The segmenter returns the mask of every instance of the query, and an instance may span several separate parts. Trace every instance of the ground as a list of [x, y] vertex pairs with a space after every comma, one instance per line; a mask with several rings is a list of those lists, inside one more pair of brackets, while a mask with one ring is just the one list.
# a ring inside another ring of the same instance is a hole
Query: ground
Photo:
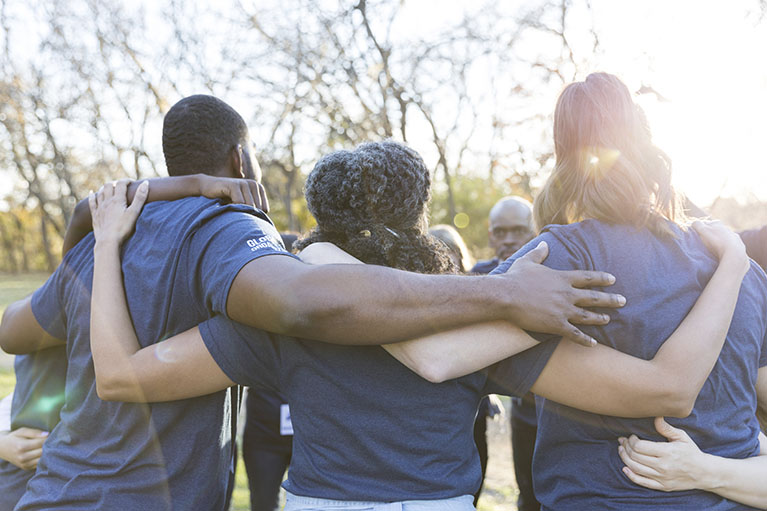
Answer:
[[[503, 399], [506, 409], [506, 419], [488, 421], [489, 456], [488, 469], [485, 487], [478, 506], [479, 511], [515, 511], [516, 487], [514, 482], [508, 416], [509, 399]], [[45, 281], [47, 275], [43, 274], [15, 275], [0, 274], [0, 314], [8, 304], [27, 295]], [[249, 496], [244, 466], [240, 458], [238, 465], [236, 484], [233, 496], [232, 511], [249, 511]], [[0, 399], [12, 391], [15, 381], [12, 356], [0, 352]]]

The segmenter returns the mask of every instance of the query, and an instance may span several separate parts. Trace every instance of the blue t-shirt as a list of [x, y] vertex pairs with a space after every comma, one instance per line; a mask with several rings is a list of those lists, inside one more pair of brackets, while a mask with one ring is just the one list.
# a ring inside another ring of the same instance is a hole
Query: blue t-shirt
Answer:
[[473, 424], [480, 398], [489, 393], [523, 395], [537, 378], [556, 343], [534, 347], [487, 370], [438, 384], [428, 382], [406, 368], [379, 346], [343, 346], [283, 337], [246, 327], [221, 317], [216, 317], [200, 325], [200, 331], [210, 353], [229, 378], [242, 385], [279, 389], [289, 401], [294, 431], [292, 462], [284, 488], [295, 495], [336, 500], [369, 501], [388, 501], [440, 499], [472, 494], [479, 488], [481, 474], [479, 458], [473, 439]]
[[[66, 403], [61, 412], [61, 421], [49, 437], [37, 470], [16, 510], [59, 509], [223, 510], [229, 470], [229, 409], [225, 391], [187, 400], [148, 404], [101, 401], [97, 396], [89, 340], [91, 287], [93, 270], [93, 235], [89, 235], [67, 254], [57, 271], [33, 296], [32, 309], [40, 325], [54, 337], [65, 339], [69, 366], [66, 383]], [[241, 268], [256, 257], [279, 254], [285, 255], [279, 235], [265, 214], [253, 209], [200, 198], [189, 198], [173, 202], [158, 202], [146, 205], [137, 223], [135, 233], [123, 246], [122, 265], [126, 295], [138, 339], [142, 347], [186, 330], [211, 317], [215, 313], [224, 313], [230, 285]]]
[[[620, 309], [603, 310], [612, 318], [608, 325], [581, 328], [601, 343], [646, 360], [651, 358], [689, 312], [716, 268], [717, 262], [707, 251], [695, 231], [675, 229], [677, 238], [661, 240], [648, 230], [589, 220], [565, 226], [551, 226], [512, 257], [520, 257], [543, 240], [549, 244], [549, 255], [543, 264], [556, 269], [602, 270], [614, 274], [617, 282], [608, 290], [627, 296], [627, 305]], [[648, 440], [665, 441], [655, 431], [652, 419], [625, 419], [582, 412], [538, 397], [538, 434], [533, 466], [535, 494], [545, 510], [635, 510], [658, 509], [722, 511], [749, 508], [704, 491], [660, 492], [635, 485], [622, 474], [617, 438], [633, 433]], [[718, 361], [703, 387], [690, 416], [683, 419], [668, 419], [669, 423], [686, 431], [704, 452], [730, 458], [747, 458], [759, 452], [755, 385], [758, 369], [767, 365], [767, 295], [767, 276], [754, 262], [743, 282], [729, 332]], [[503, 272], [511, 263], [511, 259], [498, 267]]]
[[[66, 371], [66, 354], [63, 347], [54, 347], [27, 355], [19, 355], [15, 357], [14, 368], [16, 379], [10, 414], [11, 430], [27, 427], [50, 432], [59, 421], [59, 412], [64, 403], [64, 394]], [[22, 469], [5, 460], [0, 460], [0, 510], [12, 510], [25, 491], [26, 485], [35, 472]]]

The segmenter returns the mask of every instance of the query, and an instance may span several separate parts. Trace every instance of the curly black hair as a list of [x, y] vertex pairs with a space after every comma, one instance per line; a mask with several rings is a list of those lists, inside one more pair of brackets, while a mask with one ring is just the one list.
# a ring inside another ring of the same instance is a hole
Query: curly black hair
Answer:
[[241, 116], [229, 105], [216, 97], [208, 95], [194, 95], [182, 99], [169, 110], [163, 121], [162, 146], [169, 175], [173, 176], [200, 173], [211, 173], [226, 163], [230, 150], [239, 144], [246, 146], [249, 136], [247, 125]]
[[418, 153], [405, 145], [392, 141], [364, 143], [351, 151], [337, 151], [325, 156], [318, 161], [306, 181], [305, 192], [308, 208], [317, 221], [317, 226], [293, 246], [299, 250], [314, 242], [331, 242], [366, 263], [386, 266], [423, 273], [445, 273], [458, 271], [443, 244], [427, 232], [427, 217], [431, 180], [429, 171]]

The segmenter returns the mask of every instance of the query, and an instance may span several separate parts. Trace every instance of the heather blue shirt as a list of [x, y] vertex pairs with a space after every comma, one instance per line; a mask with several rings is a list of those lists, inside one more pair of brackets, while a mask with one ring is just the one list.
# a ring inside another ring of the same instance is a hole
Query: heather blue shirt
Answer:
[[479, 487], [481, 473], [478, 453], [473, 440], [473, 424], [480, 398], [489, 393], [521, 395], [534, 383], [556, 343], [545, 343], [497, 364], [487, 370], [439, 384], [430, 383], [416, 375], [378, 346], [342, 346], [282, 337], [246, 327], [221, 317], [216, 317], [200, 325], [200, 332], [212, 356], [230, 379], [243, 385], [279, 389], [290, 403], [294, 434], [292, 462], [284, 489], [296, 495], [326, 499], [381, 502], [409, 500], [441, 499], [473, 494]]
[[[15, 357], [14, 368], [16, 379], [10, 414], [12, 431], [24, 427], [33, 428], [50, 432], [59, 421], [59, 412], [64, 403], [64, 394], [66, 371], [66, 354], [63, 347], [54, 347], [27, 355], [19, 355]], [[36, 472], [22, 469], [5, 460], [0, 460], [0, 510], [12, 510], [25, 491], [27, 482]]]
[[[522, 256], [543, 240], [549, 244], [549, 255], [543, 264], [556, 269], [603, 270], [616, 276], [616, 284], [608, 289], [627, 297], [627, 305], [621, 309], [605, 310], [612, 319], [607, 326], [581, 328], [600, 342], [643, 359], [650, 359], [689, 312], [715, 269], [717, 262], [706, 250], [695, 232], [676, 229], [677, 239], [661, 240], [646, 230], [589, 220], [570, 225], [547, 227], [542, 234], [514, 255], [512, 259]], [[591, 414], [538, 398], [538, 434], [533, 466], [535, 494], [546, 510], [611, 510], [622, 511], [658, 509], [722, 511], [749, 508], [704, 491], [660, 492], [634, 485], [622, 474], [616, 439], [634, 433], [642, 438], [664, 441], [655, 431], [652, 419], [627, 419]], [[767, 365], [767, 296], [767, 276], [754, 262], [743, 282], [729, 332], [718, 361], [703, 387], [690, 416], [683, 419], [668, 419], [669, 423], [686, 431], [704, 452], [730, 458], [747, 458], [759, 452], [755, 386], [758, 369]], [[510, 259], [498, 268], [504, 271], [510, 263]]]
[[[163, 403], [143, 404], [101, 401], [97, 396], [89, 344], [90, 300], [93, 265], [93, 235], [89, 235], [67, 254], [59, 268], [33, 297], [32, 307], [39, 324], [51, 335], [65, 340], [69, 366], [66, 383], [67, 401], [61, 412], [61, 423], [52, 431], [37, 470], [16, 510], [58, 509], [173, 510], [223, 510], [230, 463], [228, 402], [225, 391], [197, 398]], [[257, 257], [284, 253], [279, 235], [265, 215], [249, 207], [228, 205], [202, 198], [189, 198], [173, 202], [158, 202], [146, 205], [137, 223], [135, 234], [123, 245], [122, 264], [126, 294], [138, 340], [143, 347], [186, 330], [218, 313], [224, 313], [230, 285], [242, 267]]]

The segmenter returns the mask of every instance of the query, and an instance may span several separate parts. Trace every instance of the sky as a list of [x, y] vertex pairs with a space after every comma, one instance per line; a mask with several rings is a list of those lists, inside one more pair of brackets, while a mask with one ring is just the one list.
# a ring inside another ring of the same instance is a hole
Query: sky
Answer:
[[[644, 85], [659, 91], [664, 100], [659, 100], [652, 94], [637, 95], [637, 101], [647, 113], [656, 144], [672, 157], [675, 185], [698, 204], [708, 205], [719, 196], [734, 197], [746, 202], [754, 199], [767, 200], [767, 165], [760, 150], [767, 141], [767, 47], [767, 14], [763, 21], [757, 0], [642, 0], [591, 0], [592, 12], [572, 21], [571, 32], [572, 44], [577, 48], [591, 43], [578, 40], [592, 22], [599, 36], [600, 48], [576, 78], [581, 79], [592, 71], [606, 71], [620, 76], [634, 92]], [[463, 4], [457, 0], [420, 0], [404, 4], [410, 12], [406, 17], [412, 30], [436, 29], [447, 19], [454, 19]], [[547, 95], [538, 99], [552, 110], [557, 97]]]
[[[767, 167], [760, 150], [767, 139], [767, 83], [767, 16], [760, 20], [759, 0], [642, 0], [591, 0], [592, 11], [572, 17], [570, 31], [573, 46], [586, 48], [589, 42], [579, 37], [593, 22], [600, 39], [598, 54], [590, 55], [579, 79], [592, 71], [608, 71], [621, 77], [632, 91], [649, 85], [662, 95], [663, 101], [652, 95], [637, 96], [637, 101], [647, 112], [656, 144], [667, 152], [673, 160], [675, 184], [698, 204], [708, 205], [718, 196], [735, 197], [744, 201], [755, 199], [767, 200]], [[406, 0], [400, 18], [399, 30], [435, 30], [460, 18], [461, 11], [467, 4], [459, 0]], [[553, 108], [557, 93], [546, 91], [538, 99], [542, 108]], [[504, 0], [512, 8], [522, 5], [536, 5], [537, 1], [515, 2]], [[10, 190], [10, 183], [0, 179], [0, 196]], [[583, 5], [583, 0], [573, 0], [576, 5]]]

